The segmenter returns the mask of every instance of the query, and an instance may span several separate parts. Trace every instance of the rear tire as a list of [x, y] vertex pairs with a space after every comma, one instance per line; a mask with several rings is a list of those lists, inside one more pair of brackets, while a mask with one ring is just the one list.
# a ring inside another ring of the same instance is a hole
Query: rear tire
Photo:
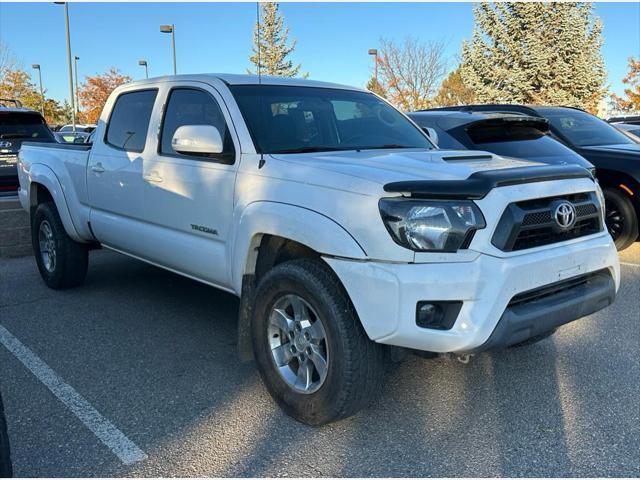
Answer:
[[5, 415], [1, 394], [0, 397], [0, 478], [9, 478], [13, 476], [11, 459], [10, 458], [10, 448]]
[[54, 202], [47, 202], [38, 205], [34, 215], [31, 228], [32, 244], [38, 268], [44, 281], [49, 288], [56, 289], [63, 289], [75, 287], [84, 283], [88, 266], [88, 247], [71, 239], [66, 233]]
[[[308, 425], [321, 425], [350, 416], [366, 406], [380, 393], [385, 367], [385, 352], [383, 347], [369, 339], [345, 290], [329, 266], [320, 259], [299, 259], [280, 264], [267, 273], [257, 287], [251, 328], [254, 353], [260, 374], [270, 394], [288, 415]], [[314, 354], [309, 382], [298, 382], [300, 371], [311, 359]], [[325, 360], [322, 369], [316, 368], [318, 355], [315, 348]], [[285, 360], [275, 353], [280, 346], [287, 351]], [[321, 341], [315, 341], [314, 332], [322, 331]], [[308, 337], [310, 343], [305, 343], [301, 336]], [[307, 313], [298, 315], [297, 308]], [[274, 325], [286, 318], [285, 324]]]
[[615, 188], [605, 188], [603, 191], [605, 198], [605, 220], [607, 228], [614, 241], [618, 251], [624, 250], [633, 244], [638, 239], [638, 220], [634, 206], [631, 200], [622, 192]]

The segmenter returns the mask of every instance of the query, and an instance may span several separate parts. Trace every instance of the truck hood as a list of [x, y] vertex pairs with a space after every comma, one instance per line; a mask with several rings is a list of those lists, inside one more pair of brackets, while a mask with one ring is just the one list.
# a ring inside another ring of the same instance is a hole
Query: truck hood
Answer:
[[381, 151], [373, 150], [275, 155], [271, 156], [285, 162], [290, 162], [304, 167], [334, 172], [374, 182], [383, 185], [389, 182], [408, 180], [464, 180], [474, 173], [479, 171], [540, 165], [542, 163], [501, 157], [487, 152], [473, 151], [418, 150], [399, 149]]

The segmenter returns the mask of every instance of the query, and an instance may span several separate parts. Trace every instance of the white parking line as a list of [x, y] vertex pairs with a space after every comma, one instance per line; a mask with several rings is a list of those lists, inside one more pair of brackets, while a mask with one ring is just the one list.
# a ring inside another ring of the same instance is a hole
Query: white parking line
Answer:
[[146, 459], [147, 455], [136, 445], [130, 440], [116, 427], [104, 417], [74, 389], [69, 385], [42, 360], [0, 324], [0, 342], [28, 369], [70, 410], [125, 464], [131, 464]]
[[631, 266], [640, 268], [640, 264], [637, 264], [629, 262], [620, 262], [621, 265]]

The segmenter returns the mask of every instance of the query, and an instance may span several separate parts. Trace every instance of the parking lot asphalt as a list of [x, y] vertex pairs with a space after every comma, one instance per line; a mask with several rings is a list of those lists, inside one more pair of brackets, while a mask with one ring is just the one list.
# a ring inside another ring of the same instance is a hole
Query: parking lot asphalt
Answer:
[[[427, 359], [412, 357], [390, 369], [384, 390], [372, 406], [349, 419], [320, 428], [306, 427], [284, 415], [267, 394], [252, 364], [240, 364], [236, 355], [237, 300], [231, 295], [111, 252], [92, 251], [86, 286], [66, 292], [50, 291], [43, 285], [32, 257], [0, 261], [0, 326], [42, 362], [41, 377], [49, 375], [49, 387], [0, 342], [0, 385], [5, 403], [16, 476], [640, 476], [640, 243], [622, 254], [622, 286], [614, 306], [560, 329], [552, 338], [531, 346], [478, 355], [466, 365], [449, 358]], [[145, 455], [127, 464], [86, 425], [93, 411]], [[74, 393], [86, 401], [89, 410], [60, 401]]]

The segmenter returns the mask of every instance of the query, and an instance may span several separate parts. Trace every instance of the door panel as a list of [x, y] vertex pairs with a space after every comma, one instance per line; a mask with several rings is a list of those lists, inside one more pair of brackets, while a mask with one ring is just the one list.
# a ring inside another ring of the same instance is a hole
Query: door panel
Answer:
[[[140, 233], [136, 230], [144, 219], [144, 183], [142, 179], [144, 158], [150, 155], [150, 149], [148, 138], [149, 125], [157, 94], [157, 89], [124, 91], [115, 101], [103, 141], [96, 142], [90, 156], [87, 172], [87, 185], [91, 208], [90, 219], [92, 229], [99, 242], [136, 254], [140, 254], [132, 240]], [[129, 220], [120, 222], [119, 218]]]
[[[230, 122], [226, 108], [215, 90], [198, 83], [189, 85], [181, 84], [167, 92], [163, 122], [159, 127], [159, 145], [157, 155], [144, 159], [143, 168], [145, 219], [156, 233], [150, 235], [148, 245], [149, 259], [186, 274], [228, 288], [231, 283], [228, 273], [226, 251], [233, 208], [233, 199], [236, 170], [235, 160], [237, 140], [232, 137], [233, 133], [226, 127]], [[176, 128], [183, 125], [199, 125], [204, 124], [215, 125], [225, 142], [225, 154], [215, 156], [197, 157], [178, 154], [171, 147], [171, 139]]]

